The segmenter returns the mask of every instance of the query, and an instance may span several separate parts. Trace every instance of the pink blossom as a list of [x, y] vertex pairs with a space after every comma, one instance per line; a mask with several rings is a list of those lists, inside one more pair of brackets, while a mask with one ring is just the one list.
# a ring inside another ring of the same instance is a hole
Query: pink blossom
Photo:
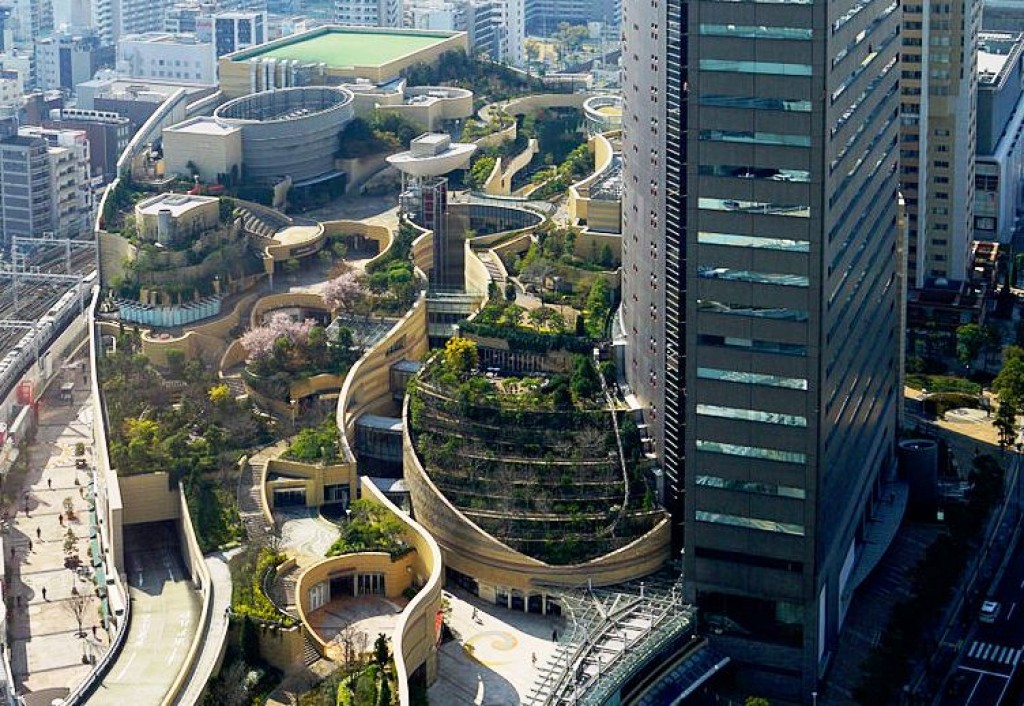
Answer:
[[349, 310], [363, 296], [363, 284], [360, 278], [356, 273], [350, 271], [342, 274], [326, 283], [321, 294], [324, 301], [332, 310], [341, 309]]
[[284, 338], [294, 345], [305, 345], [308, 340], [310, 330], [317, 324], [313, 319], [307, 319], [302, 322], [295, 322], [286, 314], [278, 312], [272, 315], [271, 319], [266, 324], [249, 330], [241, 338], [241, 344], [248, 354], [247, 363], [266, 359], [271, 355], [277, 340]]

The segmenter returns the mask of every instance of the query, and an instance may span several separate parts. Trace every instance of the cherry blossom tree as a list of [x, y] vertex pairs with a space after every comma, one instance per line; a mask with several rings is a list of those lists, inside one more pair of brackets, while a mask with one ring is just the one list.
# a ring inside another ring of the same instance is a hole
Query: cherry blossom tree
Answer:
[[333, 310], [342, 309], [348, 311], [361, 300], [364, 292], [362, 280], [357, 273], [348, 271], [328, 281], [325, 285], [321, 295], [325, 303]]
[[295, 322], [285, 313], [275, 313], [266, 324], [249, 330], [241, 337], [241, 344], [248, 354], [247, 362], [256, 362], [268, 360], [273, 353], [276, 342], [280, 339], [285, 338], [293, 345], [304, 345], [308, 342], [310, 330], [317, 324], [313, 319], [307, 319], [301, 322]]

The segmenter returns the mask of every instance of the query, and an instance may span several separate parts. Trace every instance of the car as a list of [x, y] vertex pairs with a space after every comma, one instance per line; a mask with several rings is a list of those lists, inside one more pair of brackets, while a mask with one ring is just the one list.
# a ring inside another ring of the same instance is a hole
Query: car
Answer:
[[979, 619], [983, 623], [994, 623], [997, 619], [1001, 611], [1001, 604], [995, 601], [984, 601], [981, 608]]

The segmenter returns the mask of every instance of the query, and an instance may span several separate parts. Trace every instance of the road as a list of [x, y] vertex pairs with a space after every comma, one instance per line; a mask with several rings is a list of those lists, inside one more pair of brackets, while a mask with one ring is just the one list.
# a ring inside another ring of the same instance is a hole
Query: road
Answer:
[[961, 644], [957, 666], [947, 694], [941, 703], [968, 706], [1006, 706], [1020, 703], [1019, 698], [1012, 698], [1009, 687], [1012, 680], [1020, 679], [1024, 667], [1024, 602], [1024, 544], [1019, 537], [1010, 550], [1005, 572], [986, 598], [1000, 603], [1000, 613], [993, 624], [980, 623], [977, 612]]
[[88, 706], [121, 706], [125, 704], [157, 704], [161, 703], [184, 664], [200, 616], [200, 598], [192, 586], [182, 564], [175, 531], [169, 522], [127, 527], [125, 532], [127, 574], [129, 581], [133, 612], [128, 636], [119, 656], [100, 685], [88, 699]]

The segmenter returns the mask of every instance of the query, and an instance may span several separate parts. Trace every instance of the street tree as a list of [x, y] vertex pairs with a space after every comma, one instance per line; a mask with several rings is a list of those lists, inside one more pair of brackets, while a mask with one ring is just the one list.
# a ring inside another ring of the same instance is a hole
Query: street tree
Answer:
[[76, 620], [78, 628], [77, 637], [85, 637], [84, 627], [83, 629], [85, 615], [89, 609], [93, 599], [91, 595], [86, 593], [72, 593], [69, 597], [61, 602], [62, 609]]

